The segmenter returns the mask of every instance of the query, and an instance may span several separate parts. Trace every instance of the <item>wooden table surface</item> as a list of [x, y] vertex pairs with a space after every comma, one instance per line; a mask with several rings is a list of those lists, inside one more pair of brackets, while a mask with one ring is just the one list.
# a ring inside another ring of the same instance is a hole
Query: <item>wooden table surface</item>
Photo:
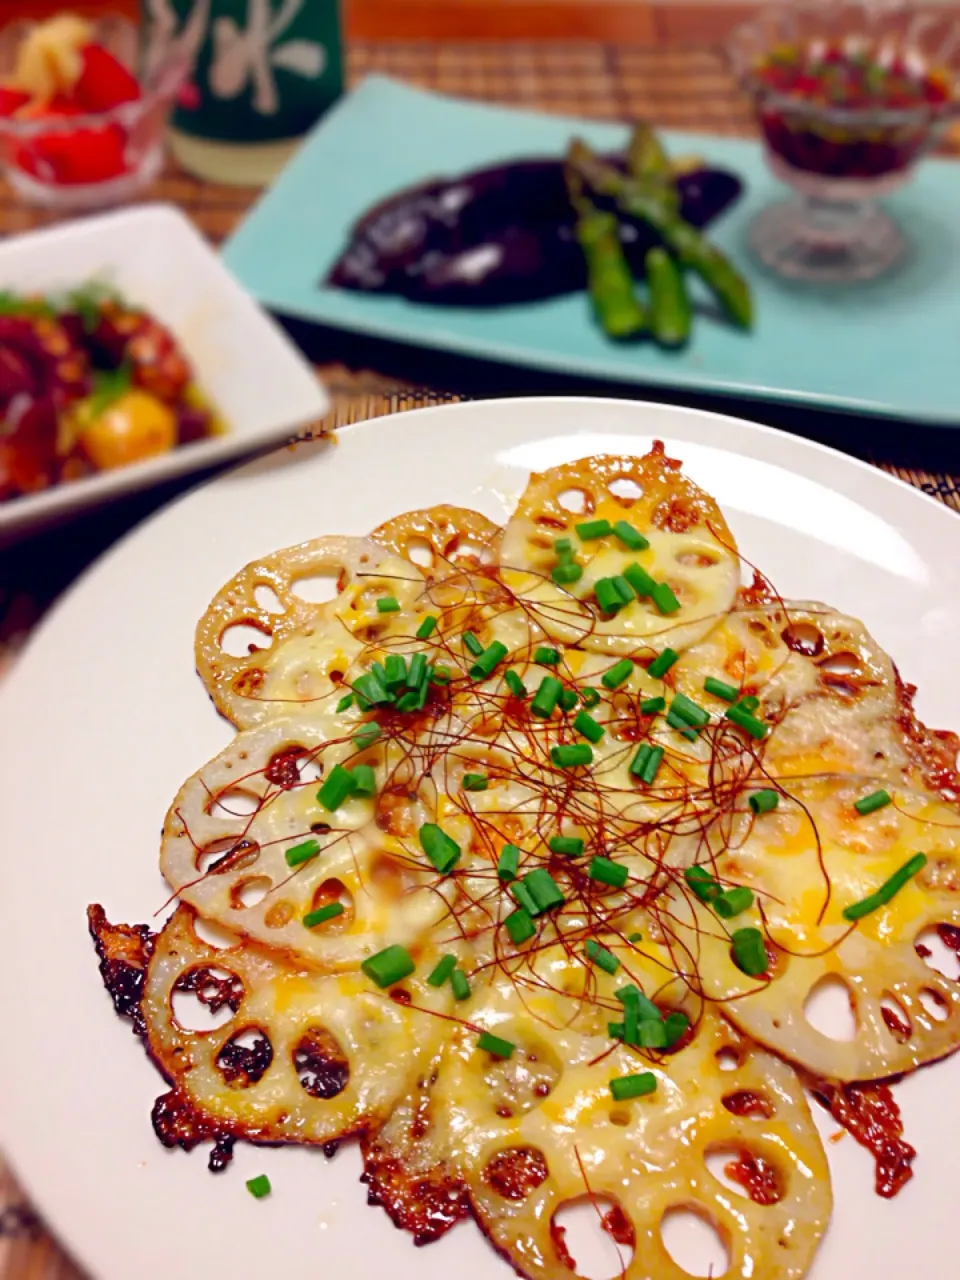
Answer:
[[[504, 43], [355, 41], [349, 50], [352, 81], [372, 71], [385, 72], [440, 91], [604, 119], [624, 119], [644, 115], [658, 125], [733, 133], [749, 133], [751, 120], [720, 55], [709, 47], [549, 41]], [[334, 332], [296, 331], [332, 391], [334, 407], [326, 426], [333, 427], [403, 409], [477, 395], [567, 391], [611, 393], [609, 387], [454, 358], [417, 358], [380, 342], [351, 340], [352, 364], [344, 364], [345, 341]], [[70, 528], [0, 554], [0, 671], [9, 663], [52, 598], [112, 540], [177, 491], [175, 487], [105, 510]], [[830, 415], [756, 406], [735, 410], [782, 427], [825, 439], [903, 478], [960, 511], [960, 468], [953, 433], [915, 426], [907, 428]], [[0, 1280], [76, 1280], [77, 1274], [0, 1164]], [[248, 208], [255, 192], [212, 186], [171, 170], [146, 198], [166, 198], [183, 206], [214, 243], [226, 236]], [[10, 192], [0, 188], [0, 234], [15, 233], [49, 220], [16, 204]], [[637, 388], [625, 388], [618, 393], [638, 397]], [[2, 1106], [16, 1105], [16, 1099], [2, 1099]]]

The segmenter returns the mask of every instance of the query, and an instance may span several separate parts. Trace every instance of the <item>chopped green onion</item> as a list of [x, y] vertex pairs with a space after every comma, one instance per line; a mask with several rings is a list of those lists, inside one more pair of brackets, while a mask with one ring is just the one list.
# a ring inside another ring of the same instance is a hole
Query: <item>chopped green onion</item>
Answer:
[[640, 701], [639, 706], [640, 713], [643, 715], [652, 715], [663, 711], [666, 706], [666, 701], [664, 697], [660, 696], [646, 699]]
[[612, 952], [602, 946], [593, 939], [589, 939], [586, 944], [586, 956], [610, 975], [615, 974], [620, 966], [620, 961]]
[[442, 957], [427, 978], [428, 984], [435, 987], [442, 987], [457, 967], [457, 958], [455, 954], [449, 953]]
[[756, 711], [760, 704], [759, 698], [753, 695], [747, 695], [740, 698], [735, 705], [741, 709], [751, 713]]
[[505, 917], [503, 923], [513, 943], [518, 946], [533, 937], [536, 933], [536, 927], [529, 911], [521, 907]]
[[620, 520], [613, 525], [613, 532], [626, 547], [631, 550], [643, 550], [648, 548], [650, 544], [647, 538], [626, 521]]
[[285, 850], [285, 859], [289, 867], [295, 867], [303, 864], [311, 860], [319, 854], [321, 845], [314, 839], [309, 839]]
[[647, 758], [640, 776], [641, 781], [647, 785], [651, 785], [655, 779], [665, 753], [663, 747], [659, 746], [653, 746]]
[[861, 798], [854, 803], [854, 807], [859, 814], [867, 815], [887, 806], [892, 803], [892, 799], [887, 791], [882, 789]]
[[472, 631], [468, 631], [463, 634], [463, 639], [465, 646], [474, 657], [479, 657], [484, 651], [484, 646], [477, 636]]
[[534, 654], [534, 661], [541, 665], [557, 665], [560, 661], [560, 653], [556, 648], [546, 647], [538, 647]]
[[423, 709], [428, 695], [429, 687], [425, 681], [417, 690], [409, 690], [400, 697], [396, 704], [397, 710], [403, 713]]
[[461, 853], [460, 846], [436, 824], [426, 823], [421, 826], [418, 834], [421, 846], [429, 861], [442, 876], [448, 874], [460, 859]]
[[605, 728], [590, 716], [588, 712], [581, 710], [573, 720], [573, 728], [592, 743], [598, 743], [604, 737]]
[[639, 1023], [637, 1040], [640, 1048], [659, 1049], [665, 1048], [667, 1044], [667, 1033], [664, 1023], [659, 1020], [648, 1019]]
[[531, 714], [541, 719], [549, 719], [556, 707], [563, 689], [561, 682], [553, 676], [544, 676], [531, 704]]
[[537, 905], [529, 889], [523, 880], [513, 882], [509, 887], [509, 891], [520, 908], [527, 912], [531, 917], [538, 914]]
[[450, 668], [444, 665], [436, 665], [430, 668], [429, 679], [436, 684], [446, 684], [450, 682], [452, 675]]
[[551, 572], [551, 578], [558, 585], [562, 586], [571, 584], [577, 581], [582, 577], [583, 569], [579, 564], [573, 563], [561, 563], [554, 567]]
[[377, 599], [376, 604], [377, 610], [382, 613], [399, 612], [400, 608], [399, 600], [392, 596], [388, 596]]
[[348, 771], [353, 780], [352, 794], [363, 797], [373, 796], [376, 792], [376, 776], [373, 766], [362, 764], [352, 766]]
[[622, 572], [624, 577], [640, 597], [649, 597], [657, 586], [656, 581], [638, 564], [634, 562], [624, 568]]
[[475, 680], [488, 678], [493, 672], [496, 667], [506, 656], [508, 652], [507, 646], [499, 641], [493, 641], [481, 654], [469, 670], [470, 677]]
[[638, 748], [629, 766], [629, 771], [631, 775], [642, 778], [644, 768], [648, 760], [653, 747], [647, 743], [642, 743]]
[[668, 725], [676, 730], [686, 739], [692, 741], [696, 741], [698, 736], [699, 730], [689, 725], [690, 724], [671, 709], [668, 713], [666, 719]]
[[643, 935], [642, 933], [638, 931], [630, 934], [627, 939], [629, 943], [633, 944], [637, 942], [642, 941]]
[[434, 615], [428, 615], [421, 623], [415, 634], [417, 639], [428, 639], [438, 625], [438, 618]]
[[391, 986], [404, 979], [414, 972], [416, 965], [406, 947], [396, 944], [384, 949], [360, 963], [362, 971], [381, 988]]
[[338, 763], [323, 783], [317, 793], [317, 800], [327, 811], [333, 811], [339, 808], [352, 793], [354, 789], [354, 777], [351, 772]]
[[652, 1094], [657, 1090], [657, 1083], [655, 1075], [649, 1071], [637, 1074], [624, 1076], [612, 1079], [609, 1085], [611, 1093], [615, 1101], [624, 1101]]
[[613, 526], [606, 518], [579, 523], [575, 526], [577, 533], [582, 540], [594, 540], [608, 535], [613, 532]]
[[559, 705], [562, 711], [567, 712], [573, 709], [578, 700], [577, 693], [572, 689], [562, 689], [559, 699]]
[[584, 840], [578, 837], [573, 837], [559, 835], [549, 838], [548, 845], [552, 852], [561, 855], [575, 857], [582, 855], [584, 851]]
[[407, 667], [406, 660], [402, 655], [392, 654], [387, 656], [385, 664], [386, 686], [392, 688], [406, 682], [407, 674]]
[[563, 768], [570, 768], [584, 766], [591, 764], [593, 760], [593, 750], [588, 744], [555, 745], [550, 751], [551, 760], [556, 767]]
[[594, 585], [594, 591], [599, 606], [602, 612], [609, 614], [618, 612], [625, 603], [617, 590], [613, 578], [599, 578]]
[[615, 575], [610, 580], [623, 605], [631, 604], [636, 598], [636, 592], [624, 576], [620, 575]]
[[462, 970], [458, 969], [454, 969], [451, 976], [451, 986], [455, 1001], [461, 1001], [468, 998], [471, 993], [469, 982]]
[[697, 897], [702, 901], [707, 903], [711, 902], [722, 892], [721, 887], [715, 879], [703, 866], [695, 865], [685, 869], [684, 876], [687, 884]]
[[625, 1036], [625, 1024], [621, 1022], [612, 1021], [607, 1024], [608, 1033], [612, 1039], [624, 1040]]
[[251, 1195], [257, 1199], [262, 1199], [270, 1195], [272, 1188], [270, 1180], [266, 1175], [260, 1175], [246, 1182], [246, 1188]]
[[779, 803], [779, 793], [772, 789], [763, 789], [751, 794], [748, 798], [748, 804], [754, 814], [759, 815], [776, 809]]
[[520, 699], [524, 699], [527, 695], [527, 690], [517, 672], [509, 668], [504, 674], [504, 680], [508, 687], [512, 695]]
[[423, 686], [428, 677], [428, 671], [426, 655], [420, 651], [411, 656], [405, 683], [409, 689], [415, 690]]
[[344, 906], [339, 902], [332, 902], [304, 916], [302, 921], [305, 927], [311, 929], [343, 914], [345, 910]]
[[670, 1048], [686, 1035], [691, 1025], [688, 1016], [681, 1011], [675, 1011], [668, 1014], [664, 1020], [667, 1042], [665, 1047]]
[[756, 718], [752, 713], [745, 710], [740, 704], [736, 704], [725, 711], [725, 717], [756, 739], [763, 739], [769, 731], [769, 727]]
[[739, 689], [727, 683], [713, 677], [707, 677], [704, 682], [704, 689], [708, 693], [730, 703], [734, 703], [739, 698]]
[[487, 789], [489, 782], [488, 775], [476, 773], [468, 773], [463, 775], [462, 784], [464, 789], [470, 791], [482, 791]]
[[365, 750], [374, 742], [378, 740], [382, 733], [381, 726], [375, 722], [370, 722], [360, 727], [353, 736], [352, 740], [358, 750]]
[[650, 1020], [659, 1021], [662, 1016], [658, 1007], [633, 984], [628, 984], [617, 989], [615, 995], [625, 1009], [632, 1008], [636, 1010], [638, 1019], [642, 1021]]
[[671, 702], [670, 711], [691, 726], [701, 728], [707, 725], [711, 719], [709, 713], [682, 693], [677, 693]]
[[679, 656], [677, 652], [668, 646], [651, 662], [648, 668], [648, 674], [655, 678], [662, 678], [666, 673], [676, 662]]
[[488, 1032], [483, 1032], [478, 1038], [477, 1047], [495, 1056], [506, 1059], [511, 1058], [516, 1046], [511, 1042], [493, 1035]]
[[353, 686], [354, 693], [371, 705], [385, 704], [393, 701], [393, 696], [383, 683], [376, 672], [371, 671], [355, 679]]
[[558, 556], [568, 555], [574, 552], [573, 544], [570, 538], [566, 537], [561, 537], [554, 540], [553, 546]]
[[497, 870], [498, 879], [505, 882], [515, 879], [518, 873], [520, 850], [512, 844], [505, 844], [498, 859]]
[[629, 659], [623, 658], [601, 676], [601, 681], [605, 687], [611, 690], [615, 689], [625, 682], [634, 671], [634, 663]]
[[904, 864], [871, 895], [845, 908], [842, 914], [846, 920], [854, 922], [888, 904], [892, 899], [927, 863], [927, 855], [918, 853]]
[[733, 933], [731, 938], [734, 964], [749, 976], [761, 976], [767, 973], [769, 966], [769, 960], [762, 932], [756, 928], [749, 927], [740, 929]]
[[592, 687], [587, 686], [580, 690], [580, 697], [585, 707], [592, 708], [598, 705], [601, 700], [601, 696], [598, 690]]
[[349, 693], [340, 698], [335, 709], [338, 714], [348, 709], [353, 705], [354, 699], [354, 693]]
[[542, 868], [537, 868], [526, 875], [523, 881], [536, 906], [536, 910], [530, 914], [541, 914], [552, 910], [563, 905], [566, 900], [564, 895], [548, 871]]
[[680, 603], [668, 583], [662, 582], [656, 584], [650, 593], [650, 597], [660, 613], [666, 615], [673, 613], [680, 609]]
[[616, 863], [606, 857], [595, 855], [592, 859], [587, 873], [591, 879], [615, 888], [621, 888], [626, 884], [628, 877], [628, 869], [625, 865]]
[[724, 919], [730, 919], [748, 909], [753, 904], [754, 896], [751, 890], [743, 886], [737, 886], [721, 892], [713, 901], [712, 905], [717, 914]]

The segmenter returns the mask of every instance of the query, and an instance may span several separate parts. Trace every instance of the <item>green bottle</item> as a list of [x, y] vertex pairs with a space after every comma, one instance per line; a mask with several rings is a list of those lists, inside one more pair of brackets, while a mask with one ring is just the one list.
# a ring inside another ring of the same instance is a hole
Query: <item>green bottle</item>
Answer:
[[343, 86], [343, 57], [338, 0], [141, 0], [144, 57], [149, 66], [165, 59], [175, 49], [183, 53], [194, 67], [190, 86], [173, 116], [170, 138], [172, 150], [183, 167], [202, 178], [227, 183], [261, 185], [269, 181], [287, 161], [303, 135], [340, 96]]

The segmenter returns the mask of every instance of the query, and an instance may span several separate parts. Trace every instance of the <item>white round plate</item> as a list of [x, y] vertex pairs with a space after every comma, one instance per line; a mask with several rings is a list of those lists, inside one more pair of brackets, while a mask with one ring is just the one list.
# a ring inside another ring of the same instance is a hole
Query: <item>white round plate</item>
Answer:
[[[93, 568], [54, 610], [0, 693], [0, 859], [0, 1138], [27, 1190], [78, 1259], [100, 1280], [348, 1276], [353, 1280], [506, 1280], [511, 1272], [468, 1223], [419, 1251], [364, 1199], [358, 1154], [348, 1145], [329, 1164], [319, 1152], [239, 1147], [233, 1167], [218, 1177], [207, 1172], [205, 1153], [166, 1152], [152, 1134], [148, 1112], [163, 1083], [103, 991], [84, 919], [88, 902], [102, 902], [112, 920], [145, 921], [165, 902], [156, 860], [161, 821], [178, 785], [230, 739], [193, 672], [193, 626], [216, 588], [252, 557], [323, 533], [362, 533], [396, 512], [444, 501], [474, 506], [496, 519], [510, 511], [530, 472], [595, 452], [643, 452], [658, 436], [723, 507], [745, 556], [760, 563], [785, 595], [826, 600], [864, 619], [920, 691], [919, 714], [935, 726], [960, 726], [960, 523], [945, 507], [870, 467], [819, 446], [751, 424], [695, 411], [605, 399], [491, 401], [424, 410], [354, 426], [330, 442], [304, 446], [235, 472], [184, 498], [142, 526]], [[955, 1248], [956, 1190], [960, 1173], [960, 1058], [913, 1075], [898, 1090], [909, 1137], [920, 1149], [915, 1178], [891, 1204], [873, 1195], [873, 1162], [849, 1137], [828, 1146], [835, 1179], [836, 1210], [812, 1280], [897, 1280], [947, 1274]], [[262, 1203], [248, 1197], [243, 1180], [267, 1171], [275, 1193]]]

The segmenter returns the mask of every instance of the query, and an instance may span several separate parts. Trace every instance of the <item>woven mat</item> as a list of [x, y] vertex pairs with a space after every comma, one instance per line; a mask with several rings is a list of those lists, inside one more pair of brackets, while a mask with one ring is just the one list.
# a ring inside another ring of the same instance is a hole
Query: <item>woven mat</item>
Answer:
[[[426, 88], [469, 97], [603, 119], [648, 118], [660, 126], [728, 133], [750, 133], [751, 120], [721, 56], [709, 49], [633, 49], [602, 45], [437, 45], [421, 43], [406, 45], [355, 44], [349, 55], [353, 82], [372, 72], [389, 74]], [[332, 393], [334, 408], [324, 427], [335, 427], [390, 413], [471, 396], [573, 391], [611, 394], [610, 387], [434, 356], [425, 361], [379, 344], [351, 340], [352, 365], [341, 363], [344, 345], [337, 335], [304, 331], [294, 334], [305, 344]], [[0, 555], [0, 674], [52, 599], [117, 536], [178, 491], [173, 487], [98, 513], [71, 529], [69, 536], [54, 534]], [[891, 427], [785, 409], [754, 408], [740, 409], [749, 416], [832, 442], [926, 491], [960, 512], [960, 474], [951, 433], [916, 427]], [[0, 1280], [78, 1280], [79, 1274], [41, 1225], [0, 1163]], [[203, 183], [170, 171], [147, 197], [179, 203], [215, 243], [227, 236], [252, 202], [255, 192]], [[0, 233], [15, 233], [53, 220], [24, 209], [0, 186]], [[616, 393], [637, 397], [637, 388], [616, 388]]]

